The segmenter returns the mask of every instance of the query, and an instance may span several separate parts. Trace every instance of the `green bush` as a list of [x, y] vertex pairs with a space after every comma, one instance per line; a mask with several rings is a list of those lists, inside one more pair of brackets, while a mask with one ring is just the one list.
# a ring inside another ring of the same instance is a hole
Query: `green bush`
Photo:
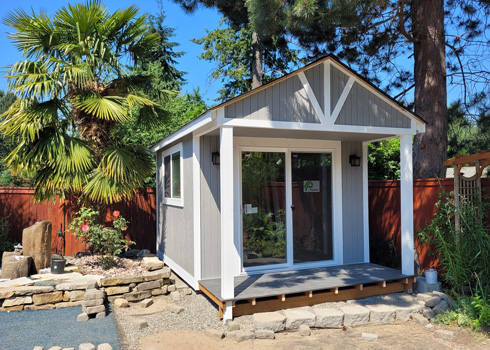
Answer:
[[[490, 231], [484, 220], [488, 210], [488, 204], [480, 202], [477, 197], [470, 201], [461, 198], [458, 208], [454, 203], [454, 193], [448, 193], [443, 189], [436, 205], [437, 211], [431, 223], [417, 234], [423, 244], [431, 244], [434, 248], [431, 253], [435, 254], [439, 260], [443, 271], [442, 278], [448, 287], [452, 288], [461, 293], [469, 288], [470, 294], [489, 295], [490, 277]], [[460, 229], [456, 231], [455, 216], [458, 212], [460, 216]]]
[[4, 251], [11, 251], [13, 247], [13, 243], [9, 241], [8, 240], [9, 226], [9, 222], [8, 220], [9, 216], [1, 218], [0, 219], [0, 261]]
[[461, 327], [470, 328], [476, 330], [481, 330], [486, 327], [490, 327], [490, 305], [486, 302], [484, 298], [479, 295], [470, 296], [460, 295], [453, 293], [452, 300], [453, 298], [452, 306], [452, 310], [437, 316], [435, 320], [437, 323], [441, 323], [449, 325], [452, 324], [456, 324]]
[[113, 216], [116, 218], [113, 222], [113, 228], [106, 227], [99, 223], [99, 212], [90, 208], [82, 207], [69, 226], [69, 230], [77, 239], [81, 239], [83, 243], [86, 243], [94, 252], [99, 254], [99, 261], [105, 269], [111, 268], [114, 264], [114, 260], [115, 256], [121, 253], [129, 248], [128, 244], [134, 244], [134, 242], [128, 241], [124, 238], [123, 231], [125, 231], [129, 222], [121, 216], [118, 211], [113, 211]]

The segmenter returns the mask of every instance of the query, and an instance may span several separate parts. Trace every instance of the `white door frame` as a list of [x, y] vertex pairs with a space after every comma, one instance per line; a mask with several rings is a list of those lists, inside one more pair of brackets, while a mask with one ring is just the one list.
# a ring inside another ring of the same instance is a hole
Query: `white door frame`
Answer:
[[[307, 140], [277, 139], [265, 139], [237, 137], [235, 141], [237, 152], [236, 156], [237, 182], [235, 198], [236, 227], [235, 237], [240, 248], [240, 264], [238, 274], [246, 275], [321, 267], [343, 265], [343, 243], [342, 210], [341, 155], [341, 141]], [[280, 152], [285, 153], [285, 173], [286, 234], [287, 260], [286, 264], [268, 265], [244, 268], [243, 263], [242, 205], [242, 177], [241, 154], [248, 151], [255, 152]], [[330, 260], [294, 264], [293, 251], [293, 240], [292, 200], [291, 153], [332, 153], [332, 182], [333, 254], [334, 258]]]

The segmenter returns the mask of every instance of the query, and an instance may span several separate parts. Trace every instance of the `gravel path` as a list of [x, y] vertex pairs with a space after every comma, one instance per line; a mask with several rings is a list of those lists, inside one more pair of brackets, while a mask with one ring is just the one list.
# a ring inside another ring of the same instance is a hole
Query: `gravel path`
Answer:
[[[154, 297], [155, 304], [146, 309], [141, 308], [134, 304], [129, 308], [115, 309], [115, 315], [119, 331], [122, 350], [134, 350], [138, 349], [139, 338], [157, 334], [164, 331], [179, 330], [202, 331], [209, 329], [224, 329], [223, 323], [219, 318], [218, 310], [213, 303], [202, 294], [194, 294], [190, 295], [182, 295], [182, 300], [177, 302], [172, 301], [171, 295]], [[383, 304], [398, 306], [408, 306], [417, 304], [416, 297], [403, 293], [398, 293], [344, 302], [325, 303], [306, 308], [339, 308], [347, 305], [358, 304], [362, 305]], [[237, 317], [242, 329], [253, 329], [252, 315]], [[184, 311], [178, 315], [166, 311], [166, 304], [175, 304], [183, 307]], [[138, 324], [141, 320], [149, 323], [147, 328], [139, 329]]]

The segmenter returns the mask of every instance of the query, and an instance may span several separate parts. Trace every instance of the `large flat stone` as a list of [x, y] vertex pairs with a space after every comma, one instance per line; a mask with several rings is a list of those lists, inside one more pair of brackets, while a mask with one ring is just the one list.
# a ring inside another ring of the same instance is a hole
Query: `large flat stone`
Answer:
[[100, 305], [96, 306], [88, 307], [82, 306], [82, 312], [86, 313], [90, 315], [91, 314], [95, 314], [106, 311], [105, 310], [105, 306], [104, 305]]
[[293, 329], [298, 329], [300, 325], [304, 325], [313, 326], [315, 325], [316, 315], [309, 311], [301, 309], [291, 309], [289, 310], [285, 310], [284, 313], [286, 317], [286, 329], [290, 330]]
[[161, 288], [161, 285], [160, 281], [156, 280], [147, 282], [140, 283], [137, 287], [138, 291], [152, 290], [153, 289]]
[[143, 299], [151, 298], [151, 292], [149, 291], [143, 291], [139, 292], [133, 292], [125, 294], [124, 297], [127, 300], [131, 302], [140, 301], [145, 300]]
[[164, 268], [152, 271], [147, 271], [143, 273], [143, 278], [145, 282], [156, 280], [169, 278], [171, 272], [169, 267], [162, 267]]
[[370, 311], [370, 322], [375, 323], [393, 323], [395, 319], [396, 315], [396, 312], [394, 308], [390, 306], [381, 304], [379, 305], [370, 305], [366, 306]]
[[84, 300], [105, 299], [105, 295], [106, 296], [104, 291], [100, 290], [92, 289], [94, 290], [90, 290], [86, 291], [84, 298]]
[[433, 307], [433, 310], [436, 315], [442, 314], [448, 311], [449, 311], [449, 306], [446, 300], [441, 300], [441, 302], [437, 304], [437, 305]]
[[425, 306], [429, 307], [433, 307], [440, 303], [441, 302], [441, 298], [438, 296], [433, 296], [425, 301]]
[[277, 332], [284, 330], [286, 325], [286, 317], [278, 312], [268, 312], [264, 313], [257, 313], [253, 315], [253, 321], [256, 329], [264, 329], [271, 330]]
[[39, 294], [32, 295], [33, 303], [36, 305], [40, 305], [54, 303], [61, 302], [63, 299], [63, 292], [59, 291], [56, 292]]
[[64, 294], [63, 299], [65, 302], [72, 301], [80, 301], [84, 299], [85, 294], [85, 290], [73, 290], [69, 291], [65, 291]]
[[19, 296], [24, 295], [30, 295], [44, 293], [48, 293], [53, 291], [56, 289], [52, 286], [23, 286], [21, 287], [15, 287], [11, 288], [11, 289], [15, 295]]
[[27, 304], [32, 304], [32, 297], [30, 296], [23, 296], [21, 297], [13, 297], [4, 300], [2, 306], [4, 307], [8, 307]]
[[33, 269], [34, 273], [38, 273], [42, 269], [49, 267], [51, 259], [51, 236], [52, 226], [50, 221], [40, 221], [29, 227], [24, 229], [22, 235], [22, 239], [23, 253], [28, 256], [31, 256], [33, 260]]
[[157, 257], [144, 257], [142, 260], [141, 266], [149, 271], [162, 269], [164, 267], [164, 263]]
[[55, 304], [46, 304], [42, 305], [26, 305], [24, 306], [24, 310], [45, 310], [54, 309], [56, 308]]
[[111, 286], [124, 285], [134, 283], [139, 283], [144, 281], [144, 277], [142, 276], [132, 276], [130, 277], [107, 277], [100, 280], [102, 286]]
[[107, 295], [115, 295], [129, 293], [130, 291], [130, 287], [126, 285], [127, 286], [119, 286], [109, 287], [105, 288], [105, 293], [106, 291]]
[[57, 285], [56, 288], [57, 290], [61, 291], [80, 290], [86, 290], [87, 288], [87, 282], [83, 282], [79, 281], [75, 282], [71, 281], [69, 282], [65, 282]]
[[397, 306], [395, 307], [396, 315], [396, 320], [407, 321], [410, 319], [410, 316], [421, 312], [423, 307], [420, 305], [412, 304], [414, 305], [401, 306]]
[[341, 307], [340, 309], [344, 314], [344, 325], [349, 326], [363, 325], [369, 323], [370, 310], [365, 307], [357, 305], [349, 306]]
[[32, 286], [36, 281], [32, 279], [32, 275], [29, 279], [28, 277], [23, 277], [11, 280], [7, 280], [2, 282], [0, 282], [0, 288], [6, 288], [18, 286]]
[[343, 312], [339, 310], [331, 308], [315, 308], [314, 311], [316, 315], [315, 327], [320, 328], [342, 328], [344, 316]]
[[78, 306], [82, 304], [82, 301], [69, 301], [67, 302], [60, 302], [55, 304], [56, 309], [58, 309], [66, 307]]

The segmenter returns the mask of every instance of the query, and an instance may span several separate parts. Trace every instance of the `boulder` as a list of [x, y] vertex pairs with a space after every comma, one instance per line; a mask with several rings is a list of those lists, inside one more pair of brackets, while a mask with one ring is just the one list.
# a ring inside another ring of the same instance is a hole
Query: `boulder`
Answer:
[[20, 255], [20, 253], [12, 252], [4, 252], [2, 258], [2, 262], [1, 279], [13, 279], [30, 276], [29, 275], [32, 264], [32, 257]]
[[33, 260], [33, 264], [32, 271], [37, 274], [40, 270], [50, 266], [51, 254], [51, 238], [52, 226], [50, 221], [41, 221], [23, 230], [22, 239], [23, 253], [28, 256], [31, 256]]
[[365, 307], [355, 305], [357, 306], [351, 306], [341, 307], [340, 309], [344, 314], [344, 325], [349, 326], [354, 326], [366, 324], [369, 322], [370, 316], [370, 310]]
[[114, 301], [114, 305], [119, 308], [125, 308], [129, 307], [129, 302], [127, 300], [120, 298], [119, 298]]
[[449, 311], [449, 306], [446, 301], [447, 300], [441, 300], [441, 302], [434, 306], [433, 309], [434, 313], [437, 315], [442, 314], [448, 311]]
[[263, 313], [257, 313], [253, 315], [253, 321], [256, 329], [262, 329], [271, 330], [277, 332], [284, 330], [286, 326], [286, 317], [278, 312], [267, 312]]
[[142, 260], [141, 266], [147, 270], [150, 271], [162, 269], [164, 267], [164, 263], [157, 257], [144, 257]]
[[440, 303], [441, 302], [441, 298], [438, 296], [433, 296], [425, 301], [425, 306], [428, 307], [433, 307]]
[[368, 305], [367, 307], [370, 311], [370, 322], [375, 323], [393, 323], [395, 319], [396, 315], [396, 311], [393, 307], [386, 305], [381, 304], [377, 305]]
[[330, 308], [318, 308], [314, 310], [316, 317], [315, 327], [320, 328], [342, 328], [344, 315], [341, 311], [336, 309]]
[[235, 336], [235, 340], [238, 342], [246, 341], [247, 340], [251, 340], [255, 339], [255, 333], [250, 331], [238, 331], [236, 335]]
[[255, 332], [256, 339], [271, 339], [271, 340], [275, 339], [275, 334], [273, 330], [260, 329]]
[[298, 329], [300, 325], [304, 324], [310, 326], [315, 326], [316, 315], [309, 311], [301, 309], [291, 309], [289, 310], [285, 310], [284, 313], [286, 317], [286, 329]]
[[303, 324], [299, 326], [298, 331], [301, 336], [309, 336], [311, 335], [311, 331], [309, 326], [305, 324]]

